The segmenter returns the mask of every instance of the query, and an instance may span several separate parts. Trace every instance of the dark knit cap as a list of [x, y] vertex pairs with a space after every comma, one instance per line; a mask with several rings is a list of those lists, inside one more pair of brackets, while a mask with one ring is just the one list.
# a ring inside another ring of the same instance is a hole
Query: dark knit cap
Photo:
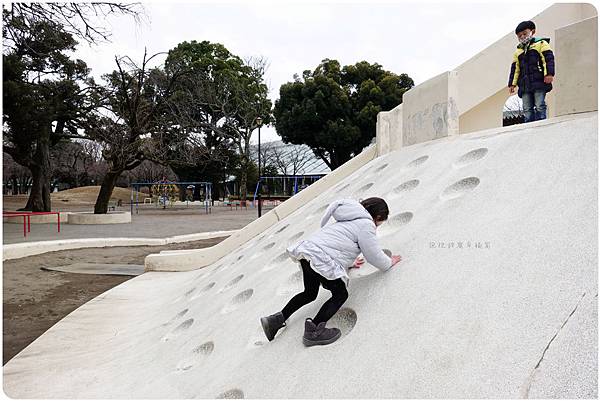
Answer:
[[535, 30], [536, 28], [534, 22], [530, 21], [524, 21], [520, 23], [519, 23], [515, 30], [515, 34], [517, 34], [520, 32], [525, 31], [523, 30], [528, 29]]

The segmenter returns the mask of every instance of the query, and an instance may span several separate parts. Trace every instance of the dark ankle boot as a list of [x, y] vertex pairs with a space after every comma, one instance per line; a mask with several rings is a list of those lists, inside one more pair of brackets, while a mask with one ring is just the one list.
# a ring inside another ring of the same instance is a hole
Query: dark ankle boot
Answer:
[[341, 335], [341, 331], [336, 328], [325, 328], [326, 322], [322, 322], [317, 325], [312, 321], [309, 317], [305, 322], [305, 332], [303, 338], [303, 344], [306, 346], [320, 345], [324, 345], [332, 343], [336, 341]]
[[269, 341], [272, 341], [279, 329], [286, 326], [285, 320], [283, 314], [279, 312], [269, 316], [260, 318], [262, 327], [266, 336]]

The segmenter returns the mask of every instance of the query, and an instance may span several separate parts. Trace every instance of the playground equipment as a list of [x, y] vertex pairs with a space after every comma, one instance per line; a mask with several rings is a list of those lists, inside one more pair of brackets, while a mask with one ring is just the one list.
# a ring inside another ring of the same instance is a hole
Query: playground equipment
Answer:
[[253, 199], [253, 205], [255, 204], [259, 189], [261, 193], [262, 200], [271, 201], [284, 201], [312, 184], [321, 178], [325, 176], [325, 174], [314, 174], [312, 175], [288, 175], [268, 176], [260, 177], [256, 186]]
[[23, 219], [23, 234], [26, 238], [27, 233], [31, 231], [31, 216], [48, 215], [52, 215], [56, 214], [57, 218], [57, 232], [60, 233], [60, 212], [56, 211], [44, 212], [39, 212], [23, 211], [19, 212], [15, 211], [3, 211], [3, 218], [7, 218], [22, 217]]
[[[167, 206], [172, 207], [179, 198], [182, 190], [186, 191], [186, 208], [191, 200], [193, 202], [194, 191], [198, 186], [200, 189], [201, 201], [205, 208], [206, 214], [211, 213], [212, 205], [212, 182], [176, 182], [164, 180], [155, 182], [137, 182], [131, 184], [132, 191], [131, 194], [131, 212], [133, 215], [133, 208], [135, 203], [135, 213], [139, 215], [139, 192], [142, 187], [148, 187], [151, 193], [151, 197], [144, 197], [143, 204], [155, 204], [157, 208], [161, 206], [164, 210]], [[134, 200], [134, 192], [135, 194], [135, 201]]]

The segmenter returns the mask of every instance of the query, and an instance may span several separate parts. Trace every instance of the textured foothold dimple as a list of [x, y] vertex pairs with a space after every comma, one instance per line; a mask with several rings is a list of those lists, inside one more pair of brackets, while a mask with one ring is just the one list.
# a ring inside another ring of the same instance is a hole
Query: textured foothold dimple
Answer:
[[283, 263], [289, 259], [287, 252], [284, 252], [279, 255], [270, 263], [265, 266], [261, 271], [264, 272], [269, 271], [279, 266]]
[[289, 224], [286, 224], [286, 225], [276, 231], [275, 234], [281, 233], [283, 231], [289, 227]]
[[413, 216], [413, 212], [402, 212], [404, 213], [397, 214], [389, 218], [381, 227], [380, 231], [383, 235], [388, 234], [392, 232], [396, 232], [397, 229], [407, 224], [412, 220]]
[[241, 255], [237, 258], [237, 261], [239, 261], [245, 256], [243, 254]]
[[330, 320], [327, 325], [329, 327], [334, 327], [339, 328], [341, 332], [343, 337], [350, 333], [356, 325], [357, 319], [357, 314], [353, 309], [344, 307], [339, 310]]
[[379, 172], [385, 169], [388, 165], [388, 163], [386, 163], [376, 168], [374, 172]]
[[362, 186], [354, 192], [358, 195], [360, 195], [367, 190], [371, 188], [374, 184], [375, 183], [369, 183], [367, 184]]
[[486, 156], [488, 152], [488, 148], [478, 148], [467, 153], [460, 157], [453, 165], [455, 167], [462, 167], [474, 162]]
[[184, 372], [188, 371], [193, 368], [195, 364], [205, 357], [211, 354], [214, 348], [214, 344], [211, 340], [199, 346], [192, 350], [192, 355], [177, 364], [176, 371], [180, 372]]
[[320, 215], [326, 210], [329, 205], [325, 204], [327, 205], [323, 205], [315, 210], [311, 216], [312, 217], [319, 215]]
[[178, 364], [176, 368], [176, 371], [183, 372], [190, 370], [193, 366], [193, 361], [186, 359]]
[[464, 195], [464, 194], [478, 186], [480, 182], [479, 178], [475, 177], [467, 177], [451, 185], [444, 190], [440, 196], [440, 198], [444, 200], [448, 200], [460, 197]]
[[190, 328], [193, 324], [194, 323], [194, 319], [188, 319], [182, 323], [162, 338], [162, 341], [167, 341], [171, 340], [175, 338], [183, 332]]
[[398, 197], [403, 194], [410, 191], [414, 190], [419, 184], [421, 182], [417, 179], [415, 179], [402, 183], [401, 185], [397, 186], [391, 191], [389, 195], [393, 198], [394, 197]]
[[289, 258], [289, 257], [287, 253], [288, 252], [284, 252], [279, 255], [273, 260], [275, 263], [279, 263], [283, 262]]
[[237, 389], [233, 389], [224, 392], [220, 394], [215, 398], [220, 399], [242, 399], [244, 398], [244, 394], [241, 390]]
[[193, 353], [203, 355], [209, 355], [213, 352], [214, 348], [214, 344], [211, 340], [197, 347], [193, 350]]
[[426, 161], [428, 160], [429, 156], [426, 155], [418, 158], [409, 163], [406, 167], [407, 168], [413, 168], [418, 166], [422, 164]]
[[214, 274], [221, 270], [226, 266], [224, 265], [226, 264], [222, 263], [218, 265], [214, 268], [210, 274]]
[[301, 271], [297, 271], [290, 276], [288, 280], [289, 283], [299, 283], [303, 281], [303, 272]]
[[252, 297], [253, 293], [253, 289], [248, 289], [233, 297], [230, 301], [222, 310], [223, 313], [227, 313], [237, 309], [240, 305], [248, 301]]
[[180, 332], [189, 329], [192, 325], [194, 321], [194, 319], [188, 319], [182, 323], [177, 327], [176, 327], [174, 331], [176, 332]]
[[162, 324], [162, 326], [166, 326], [179, 319], [185, 315], [188, 311], [188, 309], [184, 309], [176, 315], [166, 323]]
[[301, 231], [297, 233], [290, 237], [288, 241], [295, 241], [299, 239], [304, 233], [304, 231]]
[[200, 292], [205, 292], [209, 290], [214, 287], [216, 283], [214, 282], [212, 282], [210, 283], [201, 289]]
[[263, 250], [268, 250], [272, 248], [272, 247], [276, 245], [276, 244], [277, 243], [273, 242], [269, 244], [264, 247], [263, 246]]
[[303, 278], [303, 271], [298, 271], [289, 276], [285, 284], [279, 287], [277, 291], [278, 295], [283, 296], [287, 296], [301, 292], [302, 288]]
[[238, 276], [233, 279], [226, 285], [221, 289], [221, 292], [227, 291], [228, 290], [237, 284], [244, 276], [243, 274]]
[[188, 298], [193, 294], [196, 292], [196, 288], [193, 288], [191, 289], [184, 294], [184, 297]]
[[342, 191], [346, 189], [350, 186], [350, 184], [346, 184], [341, 187], [342, 188], [337, 189], [337, 191]]

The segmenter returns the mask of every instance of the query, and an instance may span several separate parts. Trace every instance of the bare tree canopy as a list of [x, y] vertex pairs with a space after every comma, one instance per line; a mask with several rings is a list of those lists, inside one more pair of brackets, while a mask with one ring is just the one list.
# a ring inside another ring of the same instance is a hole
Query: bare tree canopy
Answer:
[[[111, 15], [127, 15], [133, 17], [137, 24], [145, 14], [141, 3], [79, 2], [63, 3], [47, 2], [28, 2], [26, 3], [11, 3], [3, 6], [3, 36], [5, 48], [14, 48], [22, 43], [26, 34], [31, 31], [32, 26], [44, 22], [61, 25], [64, 31], [91, 44], [110, 41], [111, 32], [100, 24], [93, 22], [93, 18], [103, 19]], [[19, 20], [21, 25], [17, 27], [6, 23], [8, 18], [14, 18]]]
[[51, 210], [50, 185], [52, 167], [50, 150], [61, 141], [71, 137], [80, 137], [80, 130], [85, 128], [87, 117], [99, 106], [100, 100], [86, 64], [81, 60], [72, 60], [69, 54], [77, 45], [76, 37], [92, 43], [108, 39], [109, 33], [93, 20], [95, 15], [99, 20], [105, 16], [116, 13], [125, 14], [138, 18], [137, 5], [106, 3], [14, 3], [3, 6], [3, 139], [4, 151], [10, 154], [16, 162], [28, 168], [32, 172], [33, 181], [30, 196], [24, 210], [47, 211]]

